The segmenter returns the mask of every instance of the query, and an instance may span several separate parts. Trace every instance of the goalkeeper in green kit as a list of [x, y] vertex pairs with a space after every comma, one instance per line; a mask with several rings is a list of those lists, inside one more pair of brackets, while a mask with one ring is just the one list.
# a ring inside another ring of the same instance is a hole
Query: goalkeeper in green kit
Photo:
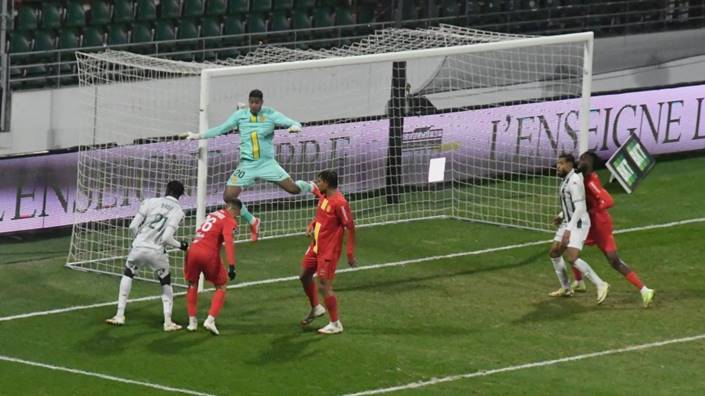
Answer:
[[[202, 135], [197, 133], [189, 132], [184, 135], [187, 139], [206, 139], [218, 136], [233, 130], [238, 130], [240, 137], [240, 160], [237, 168], [228, 179], [223, 197], [226, 202], [236, 199], [245, 187], [253, 185], [257, 179], [260, 179], [278, 184], [283, 189], [291, 194], [298, 194], [303, 191], [308, 192], [312, 191], [311, 183], [299, 180], [295, 182], [276, 160], [274, 154], [273, 136], [276, 127], [286, 127], [290, 133], [301, 132], [301, 124], [288, 118], [270, 107], [263, 107], [263, 93], [256, 89], [249, 93], [249, 108], [242, 108], [237, 110], [222, 124], [208, 130]], [[243, 203], [241, 210], [241, 216], [250, 226], [252, 240], [256, 241], [259, 235], [260, 225], [260, 220], [252, 215]]]

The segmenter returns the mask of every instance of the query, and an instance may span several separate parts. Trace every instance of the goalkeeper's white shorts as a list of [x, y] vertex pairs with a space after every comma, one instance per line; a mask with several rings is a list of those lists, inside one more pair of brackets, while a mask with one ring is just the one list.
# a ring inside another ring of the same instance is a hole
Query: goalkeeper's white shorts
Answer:
[[126, 265], [132, 272], [136, 274], [139, 268], [150, 268], [152, 271], [156, 272], [159, 278], [163, 278], [170, 273], [170, 269], [168, 255], [163, 250], [143, 247], [133, 247], [129, 253], [127, 258]]
[[[579, 222], [579, 226], [574, 228], [570, 229], [571, 233], [567, 247], [582, 250], [583, 247], [588, 235], [590, 226], [590, 221], [583, 221]], [[564, 234], [568, 227], [566, 222], [563, 222], [559, 227], [554, 237], [554, 242], [561, 242]]]

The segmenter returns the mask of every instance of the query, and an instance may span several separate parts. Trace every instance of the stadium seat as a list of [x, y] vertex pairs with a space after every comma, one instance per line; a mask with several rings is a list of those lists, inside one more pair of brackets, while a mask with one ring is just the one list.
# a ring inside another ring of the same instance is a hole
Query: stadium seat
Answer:
[[[75, 53], [72, 51], [61, 51], [61, 59], [62, 63], [59, 67], [58, 73], [60, 74], [60, 85], [74, 85], [77, 81], [77, 77], [71, 75], [76, 73], [75, 64]], [[80, 45], [80, 35], [74, 30], [65, 28], [60, 31], [58, 44], [58, 48], [62, 50], [66, 50], [78, 48]]]
[[[245, 25], [239, 16], [229, 16], [225, 18], [223, 26], [223, 36], [234, 35], [239, 35], [245, 33]], [[222, 47], [238, 47], [244, 45], [245, 43], [242, 37], [227, 37], [222, 39]], [[229, 50], [219, 51], [219, 57], [221, 58], [234, 57], [240, 54], [240, 49], [227, 49]]]
[[[79, 48], [80, 44], [79, 40], [80, 36], [76, 32], [75, 30], [69, 29], [61, 29], [59, 37], [58, 48], [61, 49], [70, 49]], [[62, 53], [62, 58], [69, 53]]]
[[15, 31], [32, 31], [38, 29], [39, 15], [39, 9], [30, 3], [28, 4], [22, 4], [19, 9], [15, 22]]
[[[148, 22], [139, 22], [132, 25], [131, 29], [130, 42], [134, 44], [139, 43], [148, 43], [153, 41], [153, 32], [152, 28]], [[131, 46], [129, 50], [139, 53], [148, 53], [153, 52], [154, 45], [146, 44], [141, 46]]]
[[112, 23], [132, 23], [134, 20], [134, 2], [131, 0], [115, 0], [113, 8], [113, 16]]
[[157, 17], [156, 5], [155, 0], [138, 0], [137, 3], [136, 16], [136, 20], [141, 21], [154, 21]]
[[30, 52], [32, 45], [32, 40], [29, 32], [20, 31], [16, 31], [11, 33], [10, 44], [10, 53], [17, 53]]
[[297, 10], [308, 10], [312, 9], [315, 5], [315, 0], [295, 0], [294, 3], [294, 9]]
[[268, 13], [271, 11], [272, 7], [272, 0], [256, 0], [251, 3], [250, 8], [250, 13]]
[[91, 0], [91, 7], [88, 13], [88, 19], [91, 25], [106, 25], [110, 23], [112, 18], [112, 12], [110, 4], [103, 0]]
[[158, 10], [158, 14], [160, 19], [175, 19], [181, 17], [181, 5], [180, 0], [160, 0]]
[[222, 26], [219, 19], [216, 17], [211, 17], [207, 18], [204, 18], [201, 23], [201, 29], [200, 31], [201, 37], [211, 37], [220, 36], [222, 33]]
[[250, 13], [247, 22], [247, 33], [261, 33], [267, 31], [267, 23], [264, 17], [264, 15], [260, 14], [254, 14]]
[[[355, 25], [355, 20], [351, 10], [349, 7], [337, 7], [335, 13], [335, 25], [338, 26]], [[342, 37], [354, 35], [354, 28], [349, 28], [341, 30]]]
[[70, 0], [66, 5], [65, 14], [64, 26], [69, 27], [82, 27], [86, 25], [85, 16], [85, 11], [82, 2], [74, 0]]
[[222, 16], [226, 14], [227, 8], [227, 4], [226, 0], [206, 0], [206, 6], [205, 15], [210, 16]]
[[[154, 41], [159, 41], [176, 40], [176, 30], [172, 22], [168, 20], [161, 20], [156, 23], [155, 28]], [[174, 43], [159, 43], [158, 46], [158, 52], [173, 52], [176, 47]]]
[[28, 77], [34, 78], [26, 83], [27, 87], [37, 88], [45, 86], [47, 82], [46, 76], [53, 73], [54, 67], [45, 65], [47, 63], [54, 63], [58, 61], [58, 53], [46, 53], [56, 49], [56, 37], [52, 31], [37, 31], [35, 34], [33, 52], [36, 53], [31, 56], [27, 63], [35, 64], [35, 66], [27, 67], [26, 72]]
[[182, 17], [201, 17], [204, 12], [204, 4], [203, 0], [185, 0], [183, 10]]
[[[186, 51], [187, 53], [175, 55], [174, 58], [179, 60], [190, 61], [194, 60], [194, 51], [200, 48], [200, 43], [194, 39], [199, 39], [199, 29], [198, 25], [194, 19], [186, 18], [181, 18], [180, 21], [177, 32], [177, 39], [182, 40], [193, 40], [185, 43], [178, 43], [176, 47], [176, 51], [182, 52]], [[199, 57], [202, 54], [198, 53]]]
[[102, 47], [105, 43], [105, 34], [102, 26], [90, 26], [85, 29], [83, 33], [82, 43], [82, 47]]
[[60, 7], [60, 4], [55, 2], [46, 1], [42, 3], [42, 30], [60, 29], [62, 22], [62, 15]]
[[249, 0], [228, 0], [227, 15], [239, 15], [246, 14], [249, 10]]
[[283, 31], [291, 29], [291, 21], [287, 14], [287, 12], [283, 10], [279, 10], [273, 12], [271, 16], [271, 31]]
[[[325, 7], [321, 7], [314, 10], [313, 24], [314, 28], [326, 28], [335, 26], [335, 21], [333, 13], [329, 8]], [[333, 37], [335, 33], [329, 30], [320, 31], [316, 30], [314, 33], [314, 37], [319, 38], [328, 38]]]
[[293, 9], [294, 7], [294, 0], [274, 0], [273, 3], [273, 7], [272, 7], [274, 11], [289, 11]]
[[122, 24], [114, 24], [109, 26], [108, 31], [108, 36], [107, 41], [108, 45], [118, 45], [125, 44], [129, 43], [129, 39], [128, 30], [126, 26]]
[[[360, 3], [357, 9], [357, 24], [364, 25], [372, 23], [375, 21], [375, 7], [373, 4], [365, 3]], [[356, 29], [356, 34], [367, 34], [372, 33], [373, 29], [365, 26], [361, 26]]]
[[[310, 40], [311, 36], [310, 32], [306, 30], [310, 30], [312, 26], [312, 21], [308, 14], [306, 10], [298, 9], [293, 12], [292, 18], [292, 29], [297, 30], [303, 30], [296, 33], [296, 40], [299, 41], [306, 40]], [[302, 44], [297, 44], [297, 48], [304, 49], [308, 48], [308, 44]]]

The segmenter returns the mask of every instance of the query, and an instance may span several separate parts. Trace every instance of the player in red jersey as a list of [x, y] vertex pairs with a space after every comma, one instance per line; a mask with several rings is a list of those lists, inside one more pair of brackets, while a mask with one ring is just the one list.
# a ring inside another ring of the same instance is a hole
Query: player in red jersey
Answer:
[[317, 331], [322, 334], [335, 334], [343, 332], [343, 328], [338, 316], [337, 299], [333, 289], [333, 282], [338, 261], [342, 251], [344, 229], [348, 230], [347, 247], [347, 256], [348, 264], [352, 267], [356, 266], [355, 254], [355, 227], [349, 204], [343, 195], [337, 190], [338, 178], [336, 171], [326, 170], [319, 173], [315, 181], [316, 188], [312, 191], [319, 199], [315, 217], [306, 229], [306, 236], [312, 240], [302, 260], [300, 279], [311, 306], [311, 312], [301, 321], [301, 325], [307, 325], [311, 323], [317, 318], [325, 314], [326, 310], [318, 303], [318, 291], [313, 276], [317, 274], [324, 296], [324, 303], [329, 313], [330, 323]]
[[[196, 331], [198, 324], [196, 315], [197, 311], [198, 285], [200, 274], [204, 274], [205, 279], [213, 283], [216, 289], [211, 301], [211, 306], [206, 319], [203, 324], [205, 328], [215, 335], [219, 334], [215, 321], [224, 303], [228, 278], [233, 281], [236, 277], [235, 264], [236, 264], [233, 234], [237, 227], [236, 217], [240, 215], [241, 201], [237, 199], [231, 199], [226, 202], [225, 208], [209, 214], [197, 231], [186, 256], [184, 272], [185, 278], [189, 283], [187, 294], [187, 308], [189, 319], [188, 331]], [[220, 249], [224, 244], [229, 271], [226, 273], [220, 258]]]
[[[586, 242], [587, 245], [595, 245], [601, 250], [612, 267], [621, 274], [640, 291], [644, 308], [649, 307], [655, 294], [654, 290], [646, 287], [635, 272], [618, 256], [616, 243], [613, 233], [612, 218], [607, 210], [614, 205], [614, 200], [602, 185], [598, 176], [594, 169], [599, 160], [595, 153], [589, 151], [582, 154], [579, 161], [579, 169], [583, 175], [585, 187], [587, 204], [591, 225]], [[575, 279], [572, 286], [574, 291], [585, 291], [585, 285], [580, 271], [573, 267]]]

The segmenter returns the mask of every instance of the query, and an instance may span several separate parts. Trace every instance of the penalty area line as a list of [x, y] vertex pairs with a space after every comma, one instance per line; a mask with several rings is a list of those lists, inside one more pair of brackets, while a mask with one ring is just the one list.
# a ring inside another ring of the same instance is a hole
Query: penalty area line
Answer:
[[[412, 264], [461, 257], [486, 254], [550, 243], [551, 239], [535, 241], [484, 249], [423, 257], [386, 263], [374, 264], [337, 270], [337, 273], [355, 272], [401, 266]], [[114, 301], [85, 305], [81, 305], [42, 311], [38, 311], [8, 316], [0, 318], [0, 322], [40, 316], [45, 316], [83, 310], [112, 306], [116, 306], [116, 301]], [[686, 220], [628, 228], [615, 231], [615, 234], [629, 233], [647, 230], [667, 228], [696, 223], [705, 222], [705, 216]], [[228, 289], [238, 289], [268, 284], [272, 284], [299, 280], [298, 276], [289, 276], [255, 281], [243, 282], [228, 286]], [[157, 300], [162, 299], [160, 295], [129, 299], [129, 303]], [[174, 296], [184, 296], [186, 291], [174, 293]], [[203, 291], [214, 291], [213, 287]]]
[[696, 336], [685, 337], [661, 341], [590, 353], [576, 355], [563, 358], [535, 362], [487, 370], [481, 370], [473, 372], [448, 376], [439, 378], [433, 378], [429, 380], [419, 381], [391, 387], [374, 389], [353, 393], [347, 394], [344, 396], [361, 396], [374, 395], [394, 392], [431, 386], [439, 384], [480, 377], [484, 377], [496, 374], [540, 367], [552, 366], [564, 363], [577, 361], [600, 357], [625, 353], [649, 349], [674, 344], [686, 343], [705, 339], [705, 334], [695, 335]]
[[200, 396], [212, 396], [212, 394], [186, 389], [167, 386], [148, 382], [140, 381], [104, 374], [77, 369], [53, 365], [21, 359], [3, 355], [0, 355], [0, 361], [8, 362], [36, 367], [79, 375], [98, 378], [105, 380], [146, 387], [163, 391], [177, 393]]

